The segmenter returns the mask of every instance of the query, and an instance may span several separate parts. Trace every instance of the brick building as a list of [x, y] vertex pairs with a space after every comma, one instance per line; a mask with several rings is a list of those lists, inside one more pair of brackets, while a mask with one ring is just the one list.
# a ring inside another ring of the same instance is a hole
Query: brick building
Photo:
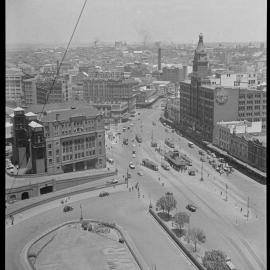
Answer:
[[50, 104], [46, 105], [46, 110], [41, 114], [43, 105], [35, 105], [27, 109], [28, 114], [21, 108], [16, 108], [13, 115], [14, 139], [13, 150], [14, 164], [19, 164], [31, 173], [58, 173], [75, 171], [96, 168], [106, 168], [105, 141], [104, 120], [102, 115], [100, 115], [98, 111], [88, 104], [77, 104], [70, 103], [66, 104]]

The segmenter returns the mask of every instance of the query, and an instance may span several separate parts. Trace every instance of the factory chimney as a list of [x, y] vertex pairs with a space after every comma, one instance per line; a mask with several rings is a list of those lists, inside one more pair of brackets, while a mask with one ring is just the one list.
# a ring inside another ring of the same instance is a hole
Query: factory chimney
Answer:
[[159, 46], [158, 51], [158, 71], [161, 71], [161, 49]]

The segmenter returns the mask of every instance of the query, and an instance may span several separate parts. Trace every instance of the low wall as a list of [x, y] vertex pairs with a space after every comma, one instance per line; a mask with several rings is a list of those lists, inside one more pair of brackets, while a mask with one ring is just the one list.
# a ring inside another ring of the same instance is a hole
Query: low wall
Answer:
[[199, 270], [206, 270], [196, 259], [189, 251], [181, 242], [176, 236], [164, 223], [156, 214], [152, 209], [149, 209], [150, 214], [155, 218], [155, 219], [169, 235], [173, 240], [182, 250], [186, 255]]
[[[135, 260], [141, 270], [151, 270], [145, 262], [132, 240], [124, 229], [118, 225], [117, 224], [100, 221], [94, 220], [86, 219], [86, 221], [103, 224], [105, 226], [110, 227], [118, 231], [123, 239], [124, 239], [125, 243]], [[27, 244], [23, 249], [23, 250], [21, 254], [21, 262], [24, 267], [25, 270], [35, 270], [35, 268], [29, 260], [29, 251], [31, 247], [35, 244], [41, 239], [51, 233], [57, 230], [62, 227], [72, 224], [81, 223], [80, 221], [69, 221], [55, 227], [38, 236]]]

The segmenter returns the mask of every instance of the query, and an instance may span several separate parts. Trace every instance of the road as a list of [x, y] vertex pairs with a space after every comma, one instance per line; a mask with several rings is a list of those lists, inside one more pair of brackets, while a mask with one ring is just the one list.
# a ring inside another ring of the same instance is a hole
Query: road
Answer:
[[80, 219], [80, 203], [82, 206], [84, 218], [94, 219], [112, 222], [116, 223], [123, 227], [128, 233], [146, 262], [149, 266], [156, 265], [156, 270], [168, 268], [172, 270], [178, 270], [180, 265], [182, 270], [191, 270], [193, 268], [175, 244], [169, 239], [167, 235], [154, 220], [148, 212], [144, 203], [137, 196], [135, 191], [129, 192], [125, 185], [114, 188], [105, 189], [110, 192], [110, 196], [101, 198], [97, 196], [97, 192], [92, 192], [85, 194], [74, 195], [71, 199], [70, 205], [75, 208], [72, 212], [64, 213], [59, 201], [42, 206], [37, 207], [24, 213], [20, 219], [16, 217], [15, 225], [9, 227], [6, 231], [6, 269], [22, 269], [19, 261], [20, 253], [23, 248], [30, 240], [39, 235], [49, 228], [66, 221]]
[[[141, 115], [136, 117], [131, 121], [135, 124], [130, 129], [122, 133], [116, 144], [112, 144], [108, 143], [108, 150], [111, 145], [113, 147], [107, 152], [112, 155], [119, 170], [122, 174], [126, 173], [129, 161], [133, 161], [136, 166], [135, 170], [128, 169], [132, 175], [132, 179], [139, 182], [142, 192], [145, 193], [149, 200], [155, 201], [168, 190], [172, 191], [178, 203], [177, 210], [185, 211], [186, 204], [191, 202], [198, 206], [198, 211], [191, 214], [191, 227], [195, 226], [201, 228], [205, 231], [207, 240], [204, 245], [206, 249], [221, 249], [231, 258], [237, 269], [266, 269], [266, 187], [258, 183], [236, 170], [229, 176], [223, 175], [219, 175], [206, 161], [203, 166], [203, 175], [204, 181], [200, 181], [201, 162], [197, 147], [190, 149], [187, 144], [188, 140], [170, 131], [166, 133], [164, 127], [158, 120], [160, 116], [160, 101], [155, 104], [154, 109], [140, 109]], [[199, 173], [195, 176], [190, 176], [186, 173], [180, 173], [174, 170], [166, 171], [160, 167], [158, 172], [152, 171], [140, 165], [142, 158], [147, 157], [159, 165], [162, 157], [150, 147], [152, 133], [159, 146], [165, 148], [164, 142], [165, 138], [171, 138], [175, 141], [176, 148], [185, 153], [193, 160], [193, 166]], [[143, 142], [139, 145], [135, 140], [135, 148], [131, 142], [137, 133], [141, 134], [143, 138]], [[124, 147], [121, 143], [124, 137], [129, 139], [129, 145]], [[228, 184], [228, 201], [225, 200], [225, 185]], [[129, 125], [124, 123], [118, 126], [118, 130], [122, 131], [122, 127]], [[132, 158], [132, 150], [136, 149], [136, 158]], [[141, 177], [136, 174], [139, 170], [145, 174]], [[249, 217], [246, 216], [248, 210], [247, 203], [249, 197]], [[156, 126], [151, 125], [154, 120], [156, 122]], [[161, 185], [162, 181], [165, 185], [164, 189]]]
[[[203, 177], [205, 181], [200, 181], [200, 173], [192, 177], [185, 173], [177, 172], [173, 170], [166, 171], [159, 167], [159, 171], [155, 172], [140, 165], [142, 158], [147, 157], [160, 165], [161, 156], [150, 147], [152, 133], [159, 146], [164, 147], [164, 139], [168, 137], [173, 138], [177, 149], [188, 154], [193, 161], [193, 166], [200, 172], [201, 164], [199, 160], [198, 147], [192, 149], [188, 147], [186, 139], [174, 133], [167, 133], [162, 125], [158, 120], [160, 115], [160, 100], [150, 109], [144, 109], [140, 110], [141, 115], [132, 119], [133, 126], [112, 142], [107, 139], [107, 155], [115, 160], [115, 165], [119, 170], [120, 179], [128, 170], [132, 177], [129, 181], [129, 186], [134, 186], [138, 181], [140, 188], [141, 197], [139, 199], [136, 193], [125, 190], [117, 190], [107, 198], [98, 198], [87, 193], [72, 202], [74, 211], [64, 215], [58, 202], [49, 206], [45, 205], [23, 214], [20, 218], [20, 222], [6, 229], [6, 269], [20, 269], [19, 256], [21, 250], [28, 241], [50, 227], [71, 219], [80, 218], [79, 204], [83, 205], [84, 215], [90, 218], [114, 221], [125, 228], [128, 232], [149, 266], [156, 264], [157, 269], [180, 269], [192, 269], [177, 248], [164, 232], [147, 213], [146, 209], [150, 202], [154, 202], [167, 191], [172, 191], [177, 201], [177, 211], [186, 211], [185, 207], [187, 203], [194, 203], [198, 208], [197, 212], [191, 214], [190, 227], [198, 227], [204, 230], [206, 237], [206, 242], [203, 246], [208, 250], [213, 249], [220, 249], [230, 256], [237, 269], [266, 269], [266, 187], [256, 182], [236, 170], [231, 176], [220, 175], [204, 162]], [[135, 147], [131, 141], [138, 132], [143, 136], [143, 141], [140, 145], [135, 141]], [[248, 220], [245, 216], [247, 212], [247, 197], [250, 201], [250, 212]], [[128, 164], [131, 160], [135, 163], [136, 170], [128, 169]], [[228, 201], [224, 201], [225, 185], [228, 184]], [[125, 136], [129, 138], [129, 146], [122, 145], [122, 140]], [[127, 122], [118, 126], [118, 130], [122, 131], [122, 127], [131, 124]], [[137, 158], [132, 158], [132, 152], [135, 148]], [[137, 171], [142, 171], [144, 176], [138, 176]], [[152, 121], [156, 121], [156, 126], [152, 126]]]

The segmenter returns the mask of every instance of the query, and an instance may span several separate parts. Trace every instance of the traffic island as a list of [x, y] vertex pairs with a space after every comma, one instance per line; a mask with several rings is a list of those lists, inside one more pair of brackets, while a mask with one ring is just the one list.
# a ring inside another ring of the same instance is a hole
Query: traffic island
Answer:
[[207, 270], [203, 267], [202, 262], [202, 257], [204, 253], [203, 249], [197, 248], [196, 252], [194, 252], [194, 248], [193, 246], [187, 238], [182, 234], [178, 234], [179, 232], [178, 230], [172, 227], [170, 218], [168, 221], [163, 221], [159, 214], [163, 212], [157, 213], [151, 209], [149, 209], [149, 212], [154, 218], [162, 227], [169, 235], [172, 239], [177, 245], [184, 253], [189, 259], [196, 268], [200, 270]]
[[22, 253], [23, 264], [25, 269], [37, 270], [46, 269], [76, 269], [80, 270], [89, 269], [95, 269], [99, 270], [106, 269], [146, 270], [150, 270], [149, 269], [130, 238], [127, 233], [120, 227], [114, 223], [102, 222], [94, 220], [83, 220], [82, 222], [74, 221], [65, 223], [48, 231], [34, 240], [27, 244]]

